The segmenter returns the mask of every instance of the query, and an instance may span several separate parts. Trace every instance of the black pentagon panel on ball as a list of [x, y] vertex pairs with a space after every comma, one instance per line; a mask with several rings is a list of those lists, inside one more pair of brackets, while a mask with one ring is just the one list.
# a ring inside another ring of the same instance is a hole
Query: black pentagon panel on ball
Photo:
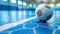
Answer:
[[47, 20], [49, 20], [52, 16], [52, 14], [51, 14], [47, 16]]
[[45, 7], [51, 9], [51, 7], [46, 5]]
[[39, 21], [45, 23], [47, 20], [41, 20]]
[[37, 15], [39, 18], [42, 14], [42, 10], [37, 10]]

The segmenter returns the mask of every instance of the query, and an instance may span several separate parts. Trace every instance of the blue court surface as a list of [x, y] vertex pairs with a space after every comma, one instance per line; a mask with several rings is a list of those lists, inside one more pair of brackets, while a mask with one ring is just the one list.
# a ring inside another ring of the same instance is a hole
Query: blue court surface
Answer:
[[52, 20], [46, 23], [45, 22], [41, 23], [43, 22], [38, 22], [40, 21], [36, 18], [35, 13], [35, 11], [0, 11], [0, 34], [60, 34], [60, 11], [59, 10], [55, 10], [57, 11], [54, 11], [53, 18], [51, 19]]

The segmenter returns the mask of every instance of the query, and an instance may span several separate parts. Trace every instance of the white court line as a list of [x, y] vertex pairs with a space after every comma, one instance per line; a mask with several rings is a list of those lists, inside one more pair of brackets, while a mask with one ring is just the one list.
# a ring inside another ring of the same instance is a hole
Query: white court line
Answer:
[[60, 30], [60, 26], [59, 25], [57, 29], [54, 29], [53, 33], [51, 34], [55, 34], [56, 30]]
[[60, 30], [60, 26], [58, 26], [59, 31]]
[[52, 34], [55, 34], [56, 30], [55, 28], [54, 31], [53, 30]]
[[35, 29], [33, 27], [34, 34], [37, 34]]
[[15, 22], [7, 24], [0, 26], [0, 32], [1, 32], [8, 29], [18, 25], [22, 24], [35, 18], [37, 18], [35, 16], [33, 17], [22, 20]]

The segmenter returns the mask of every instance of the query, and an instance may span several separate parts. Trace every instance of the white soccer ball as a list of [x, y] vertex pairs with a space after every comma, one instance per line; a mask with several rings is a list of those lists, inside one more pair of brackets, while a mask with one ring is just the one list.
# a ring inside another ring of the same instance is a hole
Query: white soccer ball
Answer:
[[53, 15], [53, 11], [49, 5], [45, 4], [41, 4], [36, 8], [35, 12], [36, 16], [41, 22], [45, 22], [49, 20]]

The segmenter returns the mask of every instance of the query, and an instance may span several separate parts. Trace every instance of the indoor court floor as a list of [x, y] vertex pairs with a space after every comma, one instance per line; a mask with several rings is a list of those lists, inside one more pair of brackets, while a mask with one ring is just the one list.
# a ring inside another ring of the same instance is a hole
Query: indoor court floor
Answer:
[[[35, 13], [35, 11], [0, 11], [0, 19], [1, 17], [0, 22], [0, 34], [60, 34], [60, 24], [59, 26], [60, 22], [60, 11], [56, 10], [58, 11], [54, 11], [54, 15], [53, 13], [54, 17], [52, 21], [51, 19], [52, 23], [49, 22], [45, 23], [46, 22], [42, 23], [44, 22], [38, 22], [40, 21], [36, 18]], [[3, 12], [4, 12], [4, 13], [3, 14]]]

